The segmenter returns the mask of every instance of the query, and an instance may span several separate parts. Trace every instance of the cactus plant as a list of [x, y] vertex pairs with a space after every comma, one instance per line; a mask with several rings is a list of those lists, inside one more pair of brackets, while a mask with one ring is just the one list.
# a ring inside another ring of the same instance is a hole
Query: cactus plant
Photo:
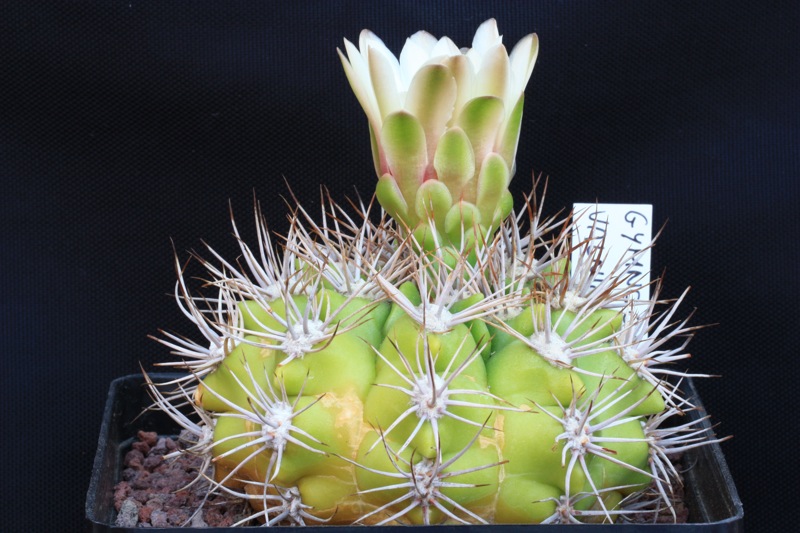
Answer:
[[[175, 357], [164, 365], [187, 372], [169, 384], [149, 384], [156, 406], [175, 418], [191, 441], [183, 452], [204, 457], [198, 477], [209, 478], [213, 487], [249, 501], [252, 521], [274, 524], [336, 523], [341, 524], [540, 523], [625, 520], [641, 512], [672, 508], [672, 494], [679, 480], [669, 455], [717, 440], [697, 422], [674, 422], [694, 407], [681, 393], [680, 380], [687, 375], [672, 364], [689, 357], [684, 348], [696, 329], [675, 316], [681, 302], [659, 299], [660, 284], [643, 307], [624, 283], [625, 267], [618, 266], [597, 286], [590, 275], [602, 259], [602, 248], [569, 242], [574, 218], [544, 217], [540, 200], [532, 193], [516, 213], [507, 187], [514, 173], [524, 91], [538, 52], [537, 36], [529, 34], [508, 55], [493, 19], [480, 26], [469, 51], [421, 31], [409, 38], [398, 60], [372, 32], [362, 32], [359, 49], [347, 41], [340, 58], [352, 87], [367, 116], [378, 182], [374, 201], [344, 208], [323, 194], [320, 220], [297, 204], [290, 209], [290, 229], [277, 246], [256, 204], [256, 246], [246, 243], [233, 222], [242, 257], [232, 262], [211, 250], [191, 255], [207, 270], [203, 285], [192, 289], [178, 260], [175, 296], [184, 314], [200, 330], [200, 342], [165, 331], [158, 339]], [[571, 261], [574, 246], [586, 251]]]

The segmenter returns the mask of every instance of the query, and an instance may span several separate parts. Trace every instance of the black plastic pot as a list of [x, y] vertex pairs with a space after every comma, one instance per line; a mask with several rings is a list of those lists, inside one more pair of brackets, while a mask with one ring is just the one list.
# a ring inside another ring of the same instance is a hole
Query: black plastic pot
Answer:
[[[562, 531], [565, 526], [571, 531], [628, 531], [637, 530], [657, 533], [721, 532], [731, 533], [743, 531], [743, 507], [719, 445], [713, 444], [686, 453], [683, 463], [689, 468], [684, 474], [686, 503], [690, 511], [689, 522], [684, 524], [612, 525], [589, 524], [564, 526], [554, 525], [430, 526], [414, 529], [430, 529], [435, 526], [437, 533], [524, 533]], [[164, 413], [141, 410], [150, 403], [141, 375], [131, 375], [113, 381], [109, 392], [86, 502], [86, 516], [91, 525], [90, 531], [97, 533], [132, 531], [136, 529], [115, 526], [115, 513], [113, 505], [113, 487], [119, 481], [124, 457], [139, 430], [156, 431], [162, 434], [178, 434], [178, 428]], [[307, 533], [334, 533], [355, 530], [357, 527], [321, 526], [306, 527]], [[690, 380], [682, 385], [695, 404], [700, 405], [695, 388]], [[233, 530], [228, 528], [183, 528], [182, 531], [210, 533]], [[165, 381], [176, 376], [169, 374], [153, 374], [154, 381]], [[385, 526], [381, 531], [409, 530], [401, 526]], [[166, 531], [160, 528], [150, 528], [151, 531]], [[701, 416], [695, 412], [689, 416]]]

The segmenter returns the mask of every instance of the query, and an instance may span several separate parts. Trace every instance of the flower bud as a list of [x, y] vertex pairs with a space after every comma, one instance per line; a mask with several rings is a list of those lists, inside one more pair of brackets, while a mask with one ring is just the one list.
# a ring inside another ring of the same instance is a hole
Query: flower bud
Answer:
[[470, 49], [460, 49], [447, 37], [437, 39], [423, 30], [408, 38], [398, 59], [374, 33], [362, 30], [358, 48], [345, 39], [345, 53], [338, 51], [349, 82], [368, 118], [375, 170], [379, 179], [375, 194], [384, 209], [410, 233], [419, 230], [421, 226], [430, 226], [435, 242], [460, 244], [474, 239], [464, 235], [474, 231], [480, 240], [485, 239], [513, 209], [513, 201], [507, 187], [515, 170], [515, 157], [520, 130], [525, 87], [530, 77], [538, 52], [538, 39], [534, 33], [524, 37], [508, 55], [494, 19], [489, 19], [478, 28]]

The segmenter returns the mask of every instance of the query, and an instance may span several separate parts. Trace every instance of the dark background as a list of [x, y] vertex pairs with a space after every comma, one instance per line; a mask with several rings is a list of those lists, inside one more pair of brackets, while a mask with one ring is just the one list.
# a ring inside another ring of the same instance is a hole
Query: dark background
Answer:
[[669, 221], [653, 255], [655, 271], [667, 268], [666, 294], [674, 297], [691, 284], [686, 313], [697, 306], [694, 324], [720, 323], [700, 333], [692, 344], [691, 371], [723, 374], [697, 385], [722, 434], [736, 435], [722, 446], [743, 499], [748, 529], [797, 521], [786, 468], [797, 463], [796, 359], [798, 355], [799, 136], [797, 2], [739, 1], [402, 2], [112, 1], [99, 2], [3, 2], [0, 13], [0, 383], [1, 394], [3, 531], [78, 531], [84, 526], [83, 505], [108, 382], [164, 358], [166, 350], [146, 337], [161, 328], [191, 333], [169, 296], [174, 280], [171, 238], [180, 252], [207, 240], [230, 258], [236, 254], [229, 224], [228, 201], [249, 232], [254, 190], [274, 230], [285, 231], [284, 177], [305, 206], [314, 205], [322, 182], [341, 200], [355, 189], [369, 196], [374, 183], [366, 122], [334, 52], [344, 36], [355, 42], [362, 27], [373, 29], [397, 53], [409, 34], [423, 28], [467, 47], [481, 21], [495, 16], [508, 46], [532, 30], [538, 33], [542, 50], [530, 83], [513, 190], [518, 200], [529, 187], [532, 173], [550, 176], [549, 212], [579, 201], [653, 203], [657, 225]]

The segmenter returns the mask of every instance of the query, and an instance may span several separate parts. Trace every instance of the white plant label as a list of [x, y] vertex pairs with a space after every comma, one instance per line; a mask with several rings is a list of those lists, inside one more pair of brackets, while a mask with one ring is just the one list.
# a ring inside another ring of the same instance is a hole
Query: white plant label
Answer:
[[[575, 203], [573, 207], [575, 224], [572, 235], [573, 250], [571, 260], [573, 264], [577, 262], [581, 253], [592, 254], [598, 246], [602, 246], [602, 265], [595, 276], [593, 286], [595, 286], [608, 276], [618, 263], [625, 289], [633, 289], [632, 298], [643, 302], [650, 297], [650, 284], [652, 225], [652, 204], [639, 204]], [[590, 238], [590, 246], [575, 248], [579, 243]]]

